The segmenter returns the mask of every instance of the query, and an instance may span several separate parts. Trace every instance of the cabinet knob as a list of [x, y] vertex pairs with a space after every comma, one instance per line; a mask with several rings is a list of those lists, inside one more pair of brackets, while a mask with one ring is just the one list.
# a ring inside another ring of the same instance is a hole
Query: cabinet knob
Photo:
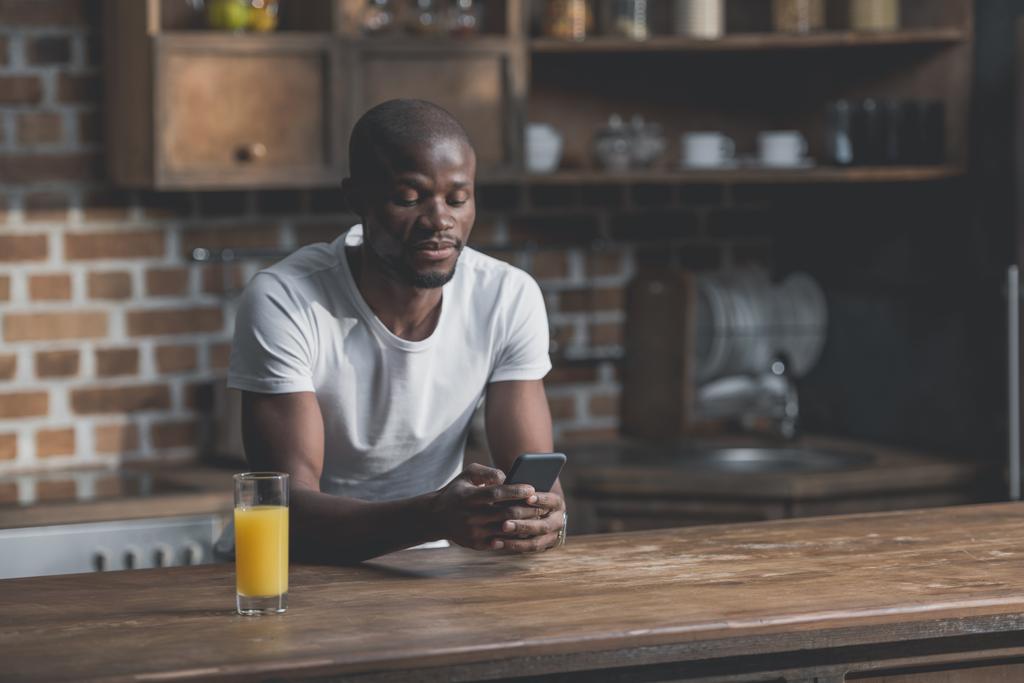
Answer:
[[193, 541], [188, 541], [184, 547], [184, 552], [185, 564], [190, 566], [201, 564], [203, 561], [203, 548], [197, 543]]
[[239, 148], [236, 153], [237, 159], [241, 162], [250, 163], [264, 159], [267, 155], [267, 148], [265, 144], [258, 142], [248, 144], [244, 145]]
[[93, 554], [92, 561], [94, 571], [100, 572], [107, 571], [110, 567], [110, 553], [104, 548], [96, 548]]

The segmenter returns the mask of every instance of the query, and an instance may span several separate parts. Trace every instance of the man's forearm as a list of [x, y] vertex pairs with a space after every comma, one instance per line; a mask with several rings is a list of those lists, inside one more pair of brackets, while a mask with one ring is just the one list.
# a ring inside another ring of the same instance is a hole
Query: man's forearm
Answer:
[[368, 502], [350, 498], [334, 496], [309, 489], [301, 489], [292, 491], [290, 506], [291, 549], [296, 559], [308, 561], [350, 564], [429, 541], [436, 540], [441, 537], [435, 526], [431, 505], [433, 493], [413, 498], [386, 502]]

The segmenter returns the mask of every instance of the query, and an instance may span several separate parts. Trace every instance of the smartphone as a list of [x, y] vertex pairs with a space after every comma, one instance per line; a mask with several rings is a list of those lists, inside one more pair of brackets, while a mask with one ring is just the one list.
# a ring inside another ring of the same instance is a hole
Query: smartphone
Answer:
[[505, 479], [505, 484], [527, 484], [533, 486], [537, 492], [548, 492], [554, 484], [566, 460], [566, 456], [562, 453], [526, 453], [520, 455], [514, 462]]

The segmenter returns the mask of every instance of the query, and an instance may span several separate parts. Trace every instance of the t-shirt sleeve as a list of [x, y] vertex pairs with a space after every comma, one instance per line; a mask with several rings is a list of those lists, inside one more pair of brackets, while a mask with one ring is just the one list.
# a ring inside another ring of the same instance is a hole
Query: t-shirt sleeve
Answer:
[[552, 367], [549, 355], [550, 336], [544, 300], [540, 288], [534, 280], [524, 273], [522, 285], [508, 303], [507, 313], [509, 322], [505, 342], [498, 352], [496, 362], [488, 382], [542, 379]]
[[260, 273], [251, 280], [242, 294], [237, 312], [228, 375], [228, 387], [262, 393], [285, 393], [314, 391], [312, 376], [312, 340], [306, 311], [298, 298], [274, 274]]

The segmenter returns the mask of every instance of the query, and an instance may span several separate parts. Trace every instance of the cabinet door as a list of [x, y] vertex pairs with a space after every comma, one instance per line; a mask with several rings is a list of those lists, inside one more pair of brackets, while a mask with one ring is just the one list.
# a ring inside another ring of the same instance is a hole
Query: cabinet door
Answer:
[[426, 46], [410, 45], [406, 47], [394, 43], [377, 45], [368, 41], [357, 50], [358, 78], [353, 114], [357, 117], [376, 104], [395, 98], [413, 98], [431, 101], [451, 112], [466, 129], [476, 149], [479, 172], [484, 173], [514, 169], [520, 161], [521, 100], [518, 55], [513, 47], [501, 41], [476, 45]]
[[335, 184], [344, 174], [340, 133], [343, 127], [337, 94], [346, 86], [336, 49], [327, 35], [279, 35], [261, 36], [211, 35], [180, 35], [157, 38], [154, 180], [158, 188], [251, 187], [299, 186]]

